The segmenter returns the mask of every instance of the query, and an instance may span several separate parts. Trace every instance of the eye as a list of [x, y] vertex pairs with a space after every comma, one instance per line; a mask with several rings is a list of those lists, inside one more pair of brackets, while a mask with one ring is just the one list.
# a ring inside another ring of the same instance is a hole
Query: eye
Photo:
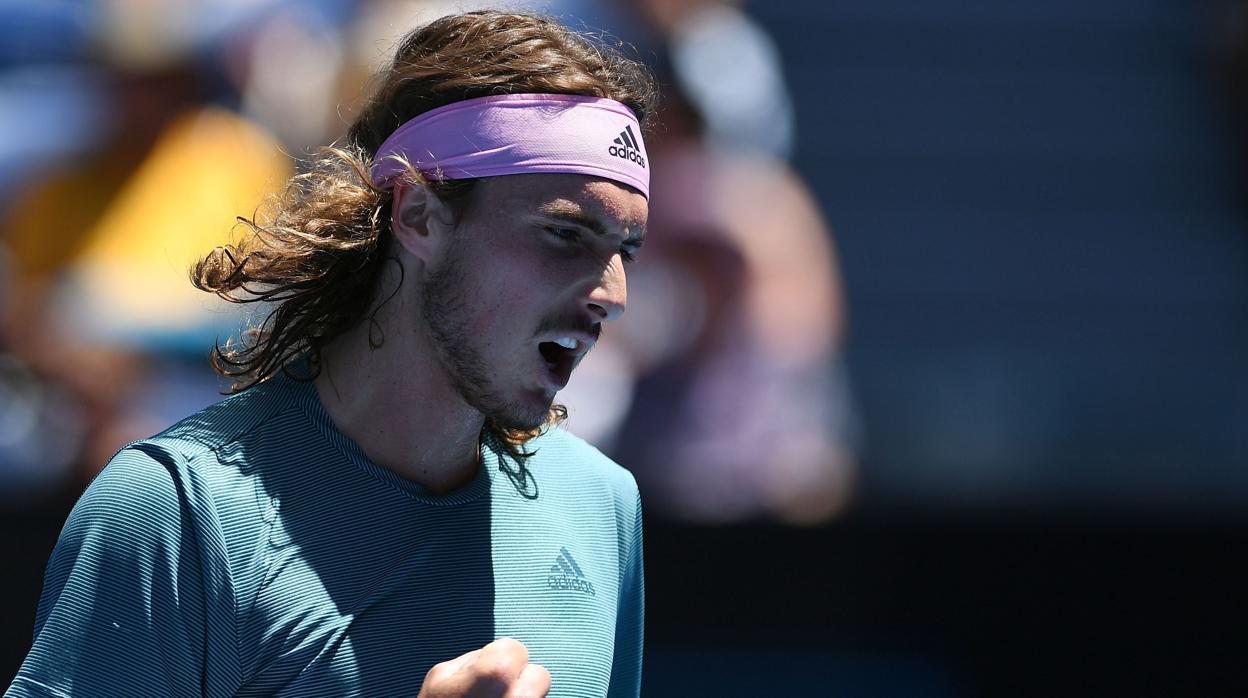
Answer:
[[626, 245], [621, 247], [619, 252], [623, 261], [626, 263], [631, 263], [636, 261], [636, 255], [640, 248], [638, 245]]
[[573, 228], [554, 226], [545, 226], [544, 229], [555, 237], [571, 242], [577, 241], [580, 237], [580, 233], [577, 229]]

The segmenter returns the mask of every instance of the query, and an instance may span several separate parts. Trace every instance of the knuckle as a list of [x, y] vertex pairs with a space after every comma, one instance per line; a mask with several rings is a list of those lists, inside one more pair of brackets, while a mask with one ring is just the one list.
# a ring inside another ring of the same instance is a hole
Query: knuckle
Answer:
[[490, 644], [503, 651], [509, 653], [514, 653], [519, 652], [524, 653], [527, 657], [527, 649], [524, 644], [513, 638], [509, 637], [501, 637]]
[[514, 680], [523, 666], [518, 664], [513, 657], [500, 656], [492, 658], [488, 661], [482, 662], [476, 666], [478, 676], [487, 681], [502, 684], [506, 684]]
[[529, 654], [526, 646], [520, 642], [510, 637], [502, 637], [490, 644], [491, 651], [489, 654], [492, 658], [501, 659], [514, 664], [518, 664], [521, 669], [528, 663]]
[[436, 682], [442, 680], [448, 672], [448, 667], [446, 661], [435, 665], [429, 669], [426, 675], [425, 682]]
[[545, 698], [551, 686], [551, 678], [549, 672], [541, 665], [530, 664], [526, 666], [506, 698]]

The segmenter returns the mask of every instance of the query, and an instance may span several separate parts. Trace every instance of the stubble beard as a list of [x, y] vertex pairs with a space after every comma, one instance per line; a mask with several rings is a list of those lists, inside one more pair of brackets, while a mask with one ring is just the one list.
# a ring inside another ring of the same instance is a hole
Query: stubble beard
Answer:
[[422, 313], [437, 356], [454, 388], [468, 405], [499, 427], [511, 430], [530, 430], [541, 426], [546, 420], [550, 405], [540, 408], [509, 401], [500, 394], [492, 378], [494, 372], [479, 348], [477, 338], [469, 327], [467, 262], [456, 248], [450, 252], [441, 265], [429, 272], [420, 293]]

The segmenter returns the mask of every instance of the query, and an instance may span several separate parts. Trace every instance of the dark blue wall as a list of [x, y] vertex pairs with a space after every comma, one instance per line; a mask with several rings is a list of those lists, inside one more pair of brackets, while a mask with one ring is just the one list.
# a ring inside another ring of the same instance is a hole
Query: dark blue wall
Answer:
[[750, 4], [750, 9], [778, 39], [798, 108], [798, 167], [809, 180], [836, 231], [853, 315], [850, 362], [867, 431], [864, 503], [887, 505], [1231, 510], [1248, 502], [1248, 311], [1248, 192], [1214, 52], [1218, 23], [1216, 4], [1154, 1], [791, 1]]

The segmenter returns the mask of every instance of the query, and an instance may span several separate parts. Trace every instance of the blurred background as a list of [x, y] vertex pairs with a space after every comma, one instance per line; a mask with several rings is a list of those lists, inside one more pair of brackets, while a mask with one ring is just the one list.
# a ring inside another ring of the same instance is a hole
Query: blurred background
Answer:
[[[523, 4], [604, 36], [652, 66], [663, 84], [664, 108], [648, 143], [654, 175], [649, 243], [630, 273], [630, 311], [603, 339], [562, 396], [571, 411], [568, 425], [636, 473], [647, 509], [648, 638], [645, 695], [1011, 696], [1028, 695], [1248, 695], [1248, 576], [1235, 561], [1248, 545], [1248, 1], [942, 0], [556, 0]], [[234, 215], [248, 215], [318, 147], [340, 138], [394, 41], [417, 23], [479, 4], [402, 0], [44, 0], [0, 3], [0, 513], [5, 621], [0, 627], [0, 683], [13, 676], [29, 644], [43, 568], [69, 507], [112, 453], [219, 398], [206, 355], [247, 320], [190, 288], [185, 271], [196, 255], [229, 241]]]

